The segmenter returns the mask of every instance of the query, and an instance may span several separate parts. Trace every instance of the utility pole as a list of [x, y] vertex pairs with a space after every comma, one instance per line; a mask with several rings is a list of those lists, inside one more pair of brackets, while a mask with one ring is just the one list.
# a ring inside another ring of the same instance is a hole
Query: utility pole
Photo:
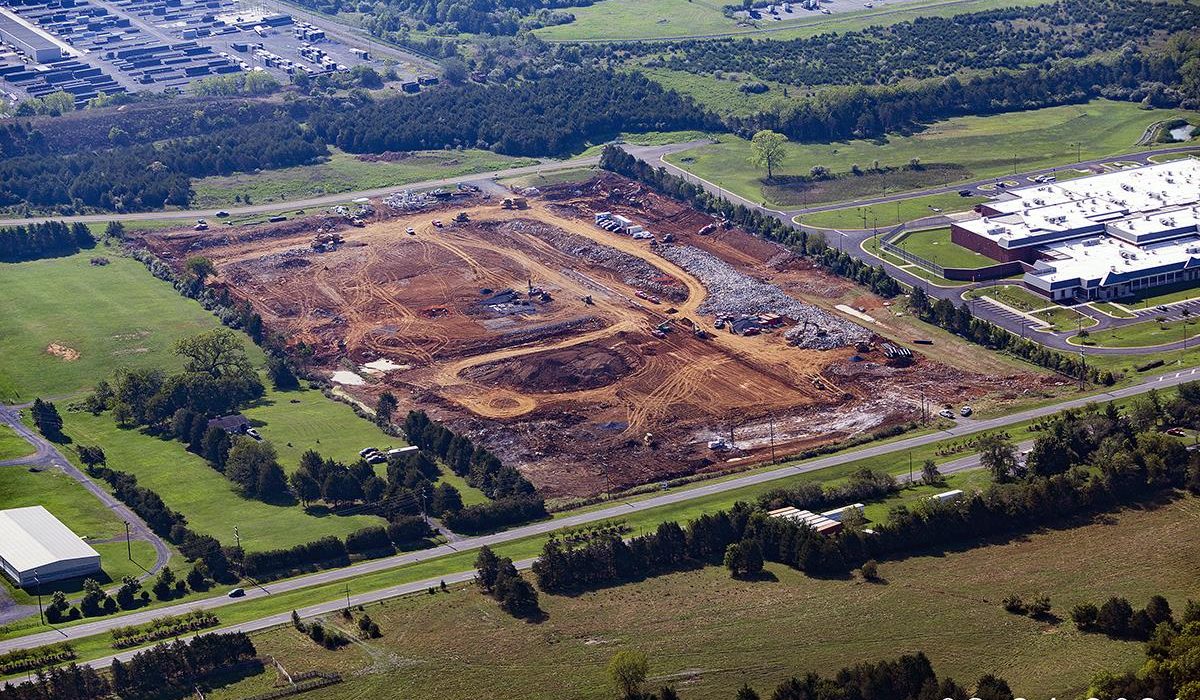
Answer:
[[774, 420], [773, 413], [769, 414], [770, 438], [771, 460], [772, 464], [776, 463], [775, 441]]
[[36, 588], [36, 593], [38, 601], [39, 617], [40, 623], [44, 625], [45, 621], [43, 611], [42, 598], [40, 588], [40, 580], [37, 569], [33, 571]]
[[240, 550], [240, 534], [239, 529], [237, 525], [234, 526], [234, 531], [236, 546]]
[[348, 582], [345, 587], [346, 601], [346, 609], [348, 612], [351, 606], [350, 601], [350, 591]]
[[131, 547], [130, 528], [130, 524], [128, 521], [124, 521], [125, 530], [127, 545], [127, 555], [129, 560], [132, 561]]
[[911, 450], [908, 451], [909, 473], [909, 479], [908, 483], [911, 488], [913, 481], [913, 469], [912, 454]]

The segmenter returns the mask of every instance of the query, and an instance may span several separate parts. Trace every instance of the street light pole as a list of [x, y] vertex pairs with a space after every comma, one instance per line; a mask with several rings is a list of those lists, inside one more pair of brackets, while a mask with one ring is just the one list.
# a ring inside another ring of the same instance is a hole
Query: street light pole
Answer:
[[125, 530], [127, 545], [127, 555], [129, 560], [132, 561], [131, 547], [130, 532], [130, 525], [128, 521], [124, 521]]

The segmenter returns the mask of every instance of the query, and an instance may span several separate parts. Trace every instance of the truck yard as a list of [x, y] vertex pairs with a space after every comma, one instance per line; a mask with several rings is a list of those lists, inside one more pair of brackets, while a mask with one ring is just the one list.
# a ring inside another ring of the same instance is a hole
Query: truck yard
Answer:
[[[583, 184], [553, 185], [515, 205], [466, 189], [434, 196], [406, 193], [364, 210], [257, 226], [146, 233], [145, 245], [177, 269], [192, 254], [210, 258], [220, 273], [213, 283], [250, 302], [269, 328], [311, 348], [308, 372], [332, 378], [339, 390], [369, 405], [386, 389], [398, 396], [402, 410], [420, 408], [470, 434], [524, 472], [547, 497], [572, 498], [698, 473], [737, 469], [787, 454], [916, 419], [922, 402], [953, 403], [1058, 381], [1045, 375], [988, 373], [946, 365], [918, 353], [897, 356], [891, 341], [909, 342], [882, 301], [786, 250], [610, 174]], [[634, 234], [599, 226], [602, 214], [627, 220]]]

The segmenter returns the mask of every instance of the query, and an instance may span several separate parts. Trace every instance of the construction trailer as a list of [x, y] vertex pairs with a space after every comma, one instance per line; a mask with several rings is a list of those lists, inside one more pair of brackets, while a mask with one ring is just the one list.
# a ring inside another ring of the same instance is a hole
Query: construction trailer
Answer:
[[927, 500], [933, 501], [941, 503], [954, 501], [963, 497], [964, 493], [960, 488], [952, 490], [930, 496]]
[[843, 524], [839, 521], [807, 510], [801, 510], [791, 506], [781, 508], [768, 511], [768, 517], [785, 519], [806, 526], [820, 534], [830, 535], [839, 533], [843, 528]]

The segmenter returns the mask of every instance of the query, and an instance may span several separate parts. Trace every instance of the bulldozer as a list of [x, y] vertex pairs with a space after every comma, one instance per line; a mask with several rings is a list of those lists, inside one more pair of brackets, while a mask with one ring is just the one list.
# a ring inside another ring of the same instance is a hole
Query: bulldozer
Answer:
[[457, 223], [464, 223], [469, 221], [469, 215], [465, 212], [459, 212], [454, 216], [453, 221]]

